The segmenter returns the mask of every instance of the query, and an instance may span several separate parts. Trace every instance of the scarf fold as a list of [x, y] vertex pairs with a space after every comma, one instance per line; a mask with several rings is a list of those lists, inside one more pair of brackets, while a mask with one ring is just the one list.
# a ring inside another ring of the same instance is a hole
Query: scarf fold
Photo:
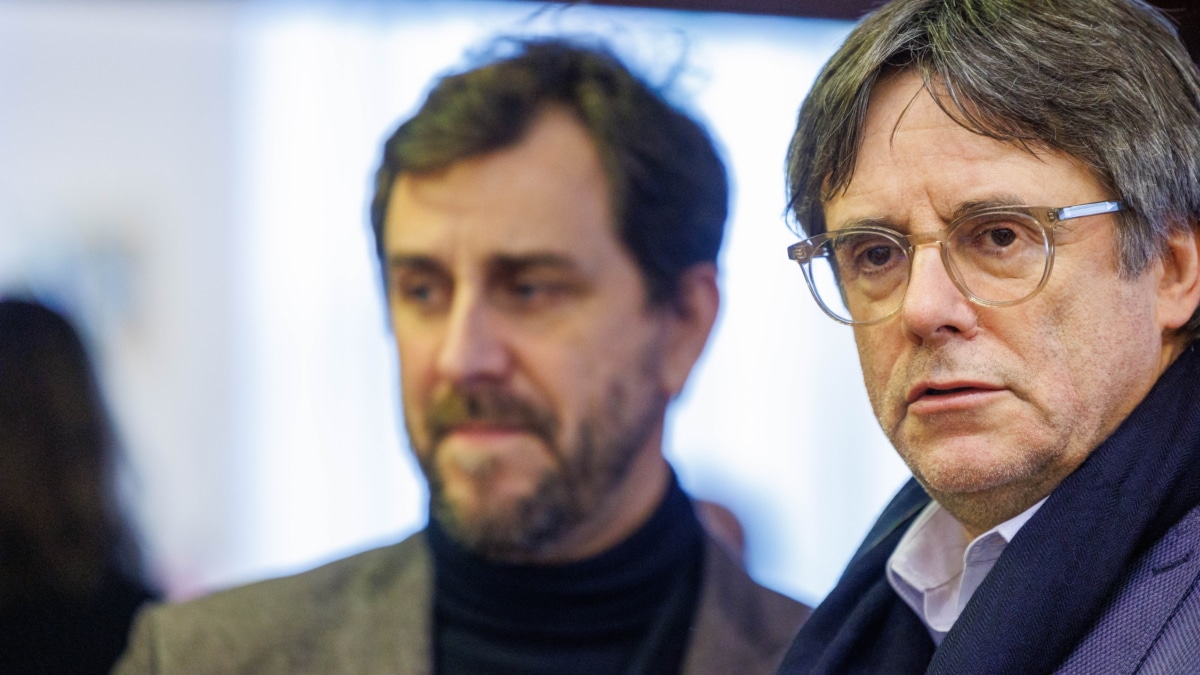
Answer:
[[779, 673], [1050, 673], [1066, 659], [1100, 616], [1132, 564], [1200, 501], [1200, 351], [1191, 344], [1164, 373], [1135, 411], [1070, 475], [1064, 479], [1030, 521], [1017, 533], [936, 651], [921, 621], [886, 584], [886, 561], [928, 498], [914, 480], [906, 484], [887, 508], [838, 583], [802, 629], [786, 657]]

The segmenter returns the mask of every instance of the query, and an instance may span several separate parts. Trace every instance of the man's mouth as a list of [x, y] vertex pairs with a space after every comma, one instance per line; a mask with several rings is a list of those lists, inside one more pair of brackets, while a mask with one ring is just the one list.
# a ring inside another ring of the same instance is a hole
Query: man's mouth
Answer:
[[477, 478], [485, 478], [500, 466], [501, 458], [515, 452], [531, 447], [530, 440], [537, 437], [529, 427], [482, 422], [471, 422], [454, 425], [445, 429], [437, 438], [435, 445], [436, 453], [455, 468]]
[[962, 387], [956, 387], [945, 389], [940, 389], [931, 387], [926, 389], [922, 395], [923, 397], [936, 396], [942, 396], [967, 391], [977, 390], [977, 388], [964, 386]]
[[989, 403], [995, 400], [997, 395], [1004, 391], [1004, 387], [984, 382], [961, 381], [922, 382], [910, 389], [906, 401], [906, 405], [910, 413], [921, 415], [967, 411]]
[[498, 441], [520, 435], [538, 435], [537, 431], [528, 425], [511, 422], [488, 420], [473, 420], [459, 423], [440, 429], [437, 438], [441, 440], [456, 438], [461, 441], [474, 442]]

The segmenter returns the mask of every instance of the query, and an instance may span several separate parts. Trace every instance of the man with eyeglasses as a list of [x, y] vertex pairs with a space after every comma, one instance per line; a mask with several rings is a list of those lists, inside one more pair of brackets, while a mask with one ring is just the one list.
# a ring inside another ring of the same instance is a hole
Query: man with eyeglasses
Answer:
[[1200, 355], [1192, 342], [1200, 332], [1200, 252], [1200, 78], [1167, 19], [1137, 0], [895, 0], [864, 19], [828, 63], [802, 106], [788, 159], [789, 187], [794, 213], [807, 238], [789, 248], [823, 312], [853, 329], [867, 391], [879, 423], [915, 476], [883, 512], [836, 586], [802, 629], [785, 659], [782, 673], [1021, 673], [1200, 672]]

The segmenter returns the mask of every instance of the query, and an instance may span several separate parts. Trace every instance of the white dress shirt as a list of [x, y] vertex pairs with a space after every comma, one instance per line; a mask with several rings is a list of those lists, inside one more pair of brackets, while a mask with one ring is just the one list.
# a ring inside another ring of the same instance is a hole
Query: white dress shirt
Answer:
[[909, 528], [888, 560], [887, 577], [890, 585], [921, 619], [935, 643], [939, 645], [1012, 538], [1045, 502], [1044, 498], [1019, 515], [989, 530], [968, 543], [964, 527], [935, 501], [931, 501]]

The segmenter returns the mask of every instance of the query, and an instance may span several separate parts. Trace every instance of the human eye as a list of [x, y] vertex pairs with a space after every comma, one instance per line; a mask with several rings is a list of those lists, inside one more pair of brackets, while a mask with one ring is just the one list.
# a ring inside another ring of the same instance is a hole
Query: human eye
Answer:
[[848, 232], [832, 242], [839, 269], [843, 275], [853, 279], [876, 278], [893, 273], [905, 264], [906, 252], [897, 241], [882, 234], [871, 232]]
[[497, 287], [497, 301], [507, 308], [519, 311], [536, 311], [556, 305], [571, 296], [578, 285], [563, 274], [544, 270], [520, 272], [502, 280]]
[[1001, 258], [1022, 255], [1032, 249], [1041, 249], [1044, 245], [1044, 238], [1041, 229], [1032, 218], [1018, 213], [998, 213], [981, 215], [964, 222], [957, 230], [952, 238], [952, 244], [960, 255], [967, 255], [973, 258]]
[[450, 305], [451, 285], [444, 275], [425, 270], [404, 270], [395, 275], [392, 290], [393, 302], [427, 314], [443, 311]]

